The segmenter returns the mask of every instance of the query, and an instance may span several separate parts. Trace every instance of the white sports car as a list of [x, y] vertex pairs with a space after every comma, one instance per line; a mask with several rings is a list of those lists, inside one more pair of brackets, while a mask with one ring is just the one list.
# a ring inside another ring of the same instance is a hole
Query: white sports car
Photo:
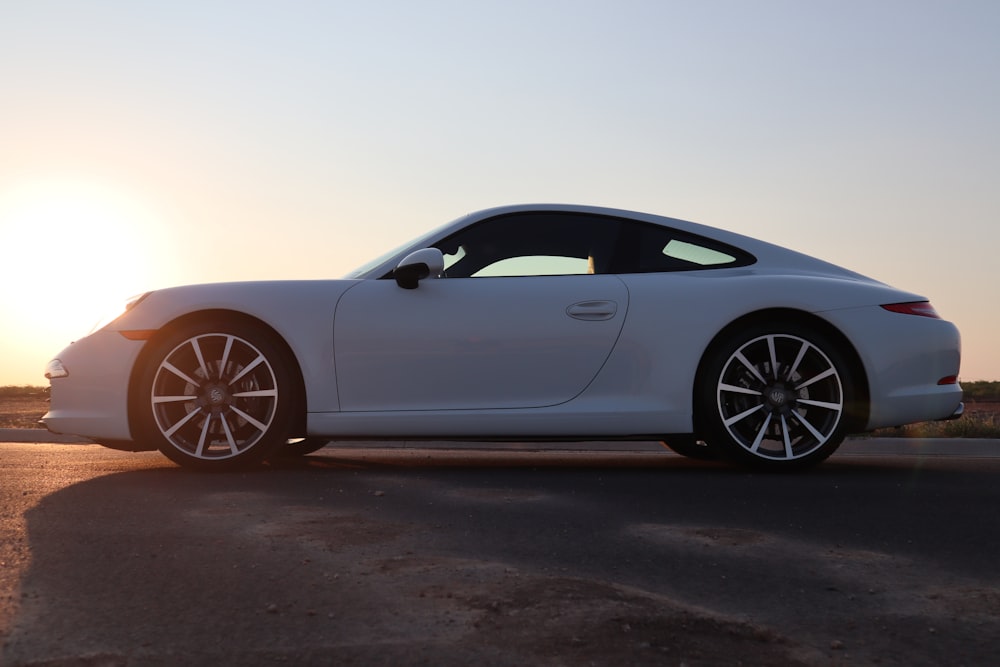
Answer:
[[681, 454], [779, 468], [800, 468], [826, 459], [849, 433], [961, 415], [960, 340], [956, 326], [940, 318], [927, 300], [822, 261], [745, 236], [675, 219], [613, 209], [560, 205], [507, 206], [467, 215], [368, 264], [341, 280], [247, 282], [188, 286], [152, 291], [132, 300], [123, 314], [62, 351], [45, 369], [51, 384], [51, 409], [42, 419], [53, 432], [81, 435], [110, 447], [136, 451], [157, 449], [180, 465], [226, 470], [283, 455], [309, 453], [332, 439], [541, 440], [660, 440]]

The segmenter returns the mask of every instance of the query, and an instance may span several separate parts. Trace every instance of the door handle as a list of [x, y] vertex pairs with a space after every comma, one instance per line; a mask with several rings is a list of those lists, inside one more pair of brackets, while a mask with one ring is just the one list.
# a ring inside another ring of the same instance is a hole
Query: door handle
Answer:
[[586, 321], [601, 321], [613, 319], [617, 312], [617, 304], [613, 301], [598, 300], [594, 301], [584, 301], [573, 304], [566, 308], [566, 313], [573, 318]]

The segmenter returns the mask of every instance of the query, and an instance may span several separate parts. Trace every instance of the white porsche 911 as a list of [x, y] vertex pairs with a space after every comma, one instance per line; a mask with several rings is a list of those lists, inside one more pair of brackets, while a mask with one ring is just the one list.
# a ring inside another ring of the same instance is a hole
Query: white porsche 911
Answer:
[[497, 208], [467, 215], [360, 268], [342, 280], [249, 282], [188, 286], [153, 291], [134, 299], [118, 318], [64, 349], [45, 369], [51, 384], [51, 409], [42, 419], [53, 432], [81, 435], [107, 446], [134, 451], [157, 449], [180, 465], [222, 470], [315, 450], [331, 439], [540, 440], [660, 440], [682, 455], [778, 468], [798, 468], [825, 460], [848, 433], [961, 415], [960, 333], [923, 298], [805, 255], [729, 232], [671, 218], [591, 206], [535, 205]]

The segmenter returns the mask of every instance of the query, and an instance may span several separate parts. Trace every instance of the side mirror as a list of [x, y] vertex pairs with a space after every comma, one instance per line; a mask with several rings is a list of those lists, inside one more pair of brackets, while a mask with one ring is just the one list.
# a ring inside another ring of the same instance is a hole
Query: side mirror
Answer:
[[405, 289], [415, 289], [418, 285], [419, 281], [429, 277], [437, 277], [444, 271], [444, 258], [442, 252], [436, 248], [424, 248], [411, 253], [401, 260], [394, 270], [393, 275], [398, 285]]

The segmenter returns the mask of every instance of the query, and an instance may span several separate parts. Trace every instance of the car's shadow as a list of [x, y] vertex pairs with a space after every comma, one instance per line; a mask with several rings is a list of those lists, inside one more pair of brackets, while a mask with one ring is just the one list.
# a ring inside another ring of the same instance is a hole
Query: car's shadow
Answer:
[[[255, 665], [265, 659], [323, 664], [322, 646], [374, 646], [389, 637], [391, 655], [403, 659], [408, 649], [434, 663], [463, 634], [476, 635], [482, 614], [494, 614], [509, 596], [552, 591], [554, 609], [571, 609], [595, 590], [631, 591], [646, 614], [674, 599], [749, 611], [749, 601], [817, 595], [811, 608], [829, 607], [832, 588], [847, 586], [834, 574], [815, 574], [829, 553], [880, 554], [877, 558], [937, 563], [971, 578], [991, 569], [1000, 556], [996, 464], [963, 467], [943, 459], [846, 457], [798, 474], [772, 475], [662, 453], [352, 449], [326, 448], [306, 457], [283, 459], [254, 471], [208, 474], [165, 465], [153, 452], [132, 460], [143, 467], [93, 478], [49, 494], [25, 514], [31, 562], [21, 581], [21, 608], [2, 658], [9, 664], [66, 660], [67, 656], [96, 656], [108, 664], [229, 661]], [[524, 632], [539, 617], [506, 620]], [[568, 641], [587, 632], [585, 624], [566, 629]], [[850, 603], [868, 614], [868, 598]], [[457, 618], [464, 630], [452, 633]]]
[[770, 468], [749, 468], [724, 460], [705, 460], [689, 458], [665, 451], [595, 450], [564, 448], [555, 450], [542, 447], [488, 449], [399, 447], [343, 448], [329, 446], [306, 456], [276, 458], [257, 468], [256, 472], [275, 470], [291, 471], [351, 469], [360, 470], [464, 469], [477, 470], [500, 469], [542, 469], [552, 471], [592, 470], [657, 471], [667, 474], [673, 471], [686, 474], [695, 471], [710, 475], [764, 476], [769, 477], [799, 476], [895, 474], [907, 476], [926, 467], [931, 460], [936, 467], [948, 466], [944, 458], [921, 456], [834, 456], [817, 466], [790, 471]]

